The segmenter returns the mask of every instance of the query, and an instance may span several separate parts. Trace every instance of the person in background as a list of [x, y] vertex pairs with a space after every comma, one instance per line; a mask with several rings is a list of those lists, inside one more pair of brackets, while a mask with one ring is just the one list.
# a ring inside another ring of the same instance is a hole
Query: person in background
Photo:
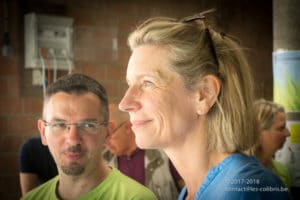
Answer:
[[40, 186], [32, 190], [23, 196], [22, 199], [49, 199], [53, 200], [64, 199], [72, 200], [122, 199], [143, 199], [152, 200], [157, 199], [151, 191], [137, 182], [122, 174], [118, 169], [108, 167], [104, 162], [102, 158], [102, 152], [104, 145], [105, 137], [111, 129], [110, 127], [107, 94], [103, 86], [93, 79], [87, 76], [79, 74], [70, 74], [60, 78], [47, 88], [43, 108], [43, 118], [38, 120], [38, 126], [43, 144], [48, 146], [51, 153], [57, 166], [58, 171], [58, 175]]
[[286, 138], [290, 136], [289, 130], [286, 127], [286, 116], [284, 108], [280, 105], [271, 101], [260, 99], [254, 102], [254, 113], [256, 114], [259, 125], [260, 139], [260, 145], [258, 145], [255, 151], [255, 154], [262, 163], [265, 166], [271, 170], [277, 175], [278, 175], [285, 185], [286, 187], [290, 189], [291, 180], [289, 172], [287, 168], [284, 164], [277, 161], [274, 158], [276, 151], [282, 148], [285, 142]]
[[104, 152], [104, 157], [110, 165], [117, 167], [120, 171], [144, 185], [154, 192], [159, 200], [172, 200], [178, 198], [179, 188], [183, 187], [183, 183], [181, 178], [172, 164], [164, 153], [158, 150], [143, 150], [138, 148], [135, 142], [135, 136], [131, 128], [131, 125], [128, 113], [119, 111], [117, 104], [113, 103], [109, 104], [110, 116], [110, 121], [112, 124], [113, 129], [106, 139], [106, 146], [108, 151]]
[[43, 183], [54, 177], [58, 174], [57, 170], [56, 165], [49, 151], [48, 147], [43, 145], [39, 136], [35, 136], [30, 138], [23, 143], [20, 148], [19, 153], [19, 162], [20, 172], [19, 174], [21, 191], [22, 195], [26, 194], [28, 192], [42, 183]]
[[141, 24], [129, 35], [128, 43], [132, 51], [127, 67], [126, 78], [129, 87], [119, 105], [120, 109], [129, 113], [132, 126], [138, 147], [146, 149], [162, 149], [170, 159], [186, 184], [179, 196], [179, 200], [202, 199], [220, 199], [224, 200], [249, 199], [288, 199], [288, 192], [278, 177], [268, 170], [253, 156], [249, 156], [243, 153], [255, 145], [259, 140], [256, 121], [253, 111], [253, 83], [249, 66], [240, 46], [225, 34], [216, 32], [209, 26], [204, 13], [201, 13], [178, 20], [174, 18], [162, 17], [150, 18]]

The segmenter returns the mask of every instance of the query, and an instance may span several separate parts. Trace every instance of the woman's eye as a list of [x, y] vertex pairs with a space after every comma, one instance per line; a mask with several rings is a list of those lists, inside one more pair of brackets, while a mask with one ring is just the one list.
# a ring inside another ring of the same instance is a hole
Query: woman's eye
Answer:
[[142, 87], [153, 87], [154, 86], [153, 82], [149, 81], [144, 81], [142, 85], [144, 86]]

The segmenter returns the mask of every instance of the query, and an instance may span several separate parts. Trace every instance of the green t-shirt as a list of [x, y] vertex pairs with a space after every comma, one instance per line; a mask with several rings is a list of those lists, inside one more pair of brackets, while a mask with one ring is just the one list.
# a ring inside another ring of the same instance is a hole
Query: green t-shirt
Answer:
[[[114, 167], [110, 173], [103, 182], [102, 182], [95, 188], [89, 192], [78, 198], [78, 200], [158, 200], [155, 196], [149, 189], [137, 182], [124, 175], [117, 169]], [[40, 199], [47, 200], [59, 200], [56, 194], [56, 186], [58, 182], [58, 175], [50, 180], [26, 194], [21, 200], [42, 200]]]

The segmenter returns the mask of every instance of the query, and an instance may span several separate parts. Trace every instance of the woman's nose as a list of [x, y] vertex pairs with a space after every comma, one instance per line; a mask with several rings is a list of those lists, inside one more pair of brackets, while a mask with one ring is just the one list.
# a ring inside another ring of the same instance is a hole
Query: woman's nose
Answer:
[[289, 129], [286, 128], [285, 132], [285, 136], [288, 137], [290, 136], [290, 132]]
[[132, 86], [127, 89], [127, 90], [119, 104], [119, 109], [125, 112], [131, 112], [136, 110], [139, 109], [140, 105], [139, 100], [139, 92], [137, 88], [133, 86]]

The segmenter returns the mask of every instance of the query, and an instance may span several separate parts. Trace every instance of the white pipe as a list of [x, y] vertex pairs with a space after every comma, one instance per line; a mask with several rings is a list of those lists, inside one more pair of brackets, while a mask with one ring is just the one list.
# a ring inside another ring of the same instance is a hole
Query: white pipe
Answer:
[[43, 96], [45, 99], [46, 92], [46, 88], [45, 73], [45, 65], [42, 53], [42, 49], [40, 47], [40, 57], [42, 68], [42, 84], [43, 92]]

